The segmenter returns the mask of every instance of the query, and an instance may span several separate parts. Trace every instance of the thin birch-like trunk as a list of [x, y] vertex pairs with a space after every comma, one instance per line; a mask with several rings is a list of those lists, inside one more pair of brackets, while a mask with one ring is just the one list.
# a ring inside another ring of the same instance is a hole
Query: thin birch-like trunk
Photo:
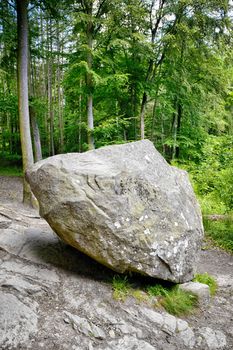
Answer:
[[[18, 96], [19, 118], [20, 124], [20, 136], [22, 153], [23, 167], [23, 172], [25, 176], [26, 169], [34, 163], [31, 138], [30, 127], [29, 111], [28, 92], [28, 23], [27, 12], [28, 0], [16, 0], [17, 12], [17, 24], [18, 46], [18, 53], [17, 62], [18, 74], [17, 78]], [[31, 192], [30, 187], [26, 180], [24, 175], [23, 191], [23, 201], [25, 204], [32, 205], [33, 203], [33, 197]]]
[[[93, 103], [93, 99], [92, 90], [93, 86], [92, 75], [90, 72], [92, 68], [92, 61], [93, 41], [93, 33], [92, 35], [93, 26], [92, 19], [90, 19], [88, 24], [87, 27], [87, 42], [88, 48], [87, 59], [87, 63], [89, 72], [87, 74], [87, 86], [88, 90], [87, 105], [87, 111], [88, 131], [88, 143], [89, 149], [93, 149], [95, 148], [94, 141], [94, 137], [93, 133], [94, 127]], [[92, 7], [93, 5], [90, 6], [90, 11], [89, 16], [92, 16]]]

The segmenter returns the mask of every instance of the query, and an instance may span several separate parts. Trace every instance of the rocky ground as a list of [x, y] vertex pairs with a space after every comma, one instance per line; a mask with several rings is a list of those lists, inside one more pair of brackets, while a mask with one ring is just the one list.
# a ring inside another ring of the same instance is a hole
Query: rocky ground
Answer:
[[0, 177], [0, 349], [36, 349], [57, 350], [61, 349], [132, 350], [145, 350], [224, 349], [228, 350], [233, 349], [233, 256], [214, 248], [204, 249], [201, 253], [198, 269], [200, 273], [207, 272], [217, 279], [219, 288], [216, 295], [208, 305], [203, 305], [190, 317], [177, 318], [146, 303], [138, 303], [134, 298], [129, 298], [124, 302], [113, 300], [111, 283], [114, 273], [64, 244], [57, 238], [44, 220], [40, 218], [36, 211], [22, 206], [22, 184], [19, 178]]

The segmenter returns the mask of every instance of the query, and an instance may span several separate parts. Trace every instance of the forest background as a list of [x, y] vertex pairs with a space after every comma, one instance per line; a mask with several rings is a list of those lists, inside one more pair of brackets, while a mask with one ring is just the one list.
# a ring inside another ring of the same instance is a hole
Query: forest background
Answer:
[[[233, 85], [232, 26], [233, 22], [232, 1], [222, 0], [60, 0], [23, 1], [27, 8], [29, 42], [28, 59], [29, 110], [34, 154], [34, 161], [59, 153], [80, 152], [110, 144], [123, 143], [147, 138], [151, 140], [162, 155], [171, 163], [189, 171], [204, 214], [220, 214], [233, 213]], [[17, 79], [17, 4], [21, 1], [1, 0], [0, 9], [0, 172], [7, 174], [21, 168], [22, 162], [18, 106]]]

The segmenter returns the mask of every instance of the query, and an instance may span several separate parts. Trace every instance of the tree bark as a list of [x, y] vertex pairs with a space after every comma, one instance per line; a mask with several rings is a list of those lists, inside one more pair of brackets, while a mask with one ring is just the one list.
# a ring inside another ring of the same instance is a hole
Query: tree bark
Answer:
[[[20, 136], [22, 153], [23, 169], [24, 174], [28, 166], [32, 165], [34, 161], [33, 156], [31, 136], [30, 127], [29, 110], [28, 91], [28, 23], [27, 12], [28, 0], [16, 0], [17, 12], [17, 26], [18, 48], [17, 66], [18, 70], [17, 78], [18, 96], [19, 119], [20, 123]], [[33, 205], [33, 198], [31, 190], [29, 185], [26, 180], [24, 175], [23, 196], [23, 202], [26, 204]]]
[[42, 159], [42, 154], [40, 138], [40, 133], [38, 125], [36, 118], [35, 112], [33, 109], [33, 107], [30, 107], [30, 118], [32, 130], [33, 136], [34, 150], [35, 162], [36, 162]]
[[147, 94], [145, 91], [143, 94], [142, 105], [141, 103], [140, 119], [140, 125], [141, 137], [142, 141], [145, 137], [145, 113], [147, 101]]
[[[182, 106], [180, 102], [178, 103], [177, 114], [177, 134], [179, 138], [180, 135], [181, 122], [182, 114]], [[177, 144], [175, 154], [176, 159], [177, 158], [179, 158], [180, 152], [180, 148]]]
[[[93, 35], [92, 30], [93, 32], [93, 27], [92, 20], [89, 21], [87, 28], [87, 43], [88, 45], [87, 62], [89, 72], [87, 74], [87, 86], [88, 90], [87, 105], [87, 111], [88, 131], [88, 145], [90, 150], [95, 148], [94, 141], [94, 137], [93, 133], [94, 127], [93, 103], [93, 98], [92, 91], [93, 87], [92, 74], [91, 75], [90, 71], [92, 68], [92, 60], [93, 40]], [[92, 5], [91, 7], [90, 14], [88, 15], [92, 16]]]
[[51, 18], [49, 18], [47, 22], [46, 28], [47, 30], [47, 92], [48, 114], [48, 145], [49, 155], [52, 156], [55, 154], [54, 147], [54, 139], [53, 135], [54, 129], [54, 119], [53, 102], [52, 75], [52, 68], [53, 63], [52, 58], [52, 27]]
[[[36, 112], [33, 106], [34, 105], [29, 105], [30, 122], [32, 134], [33, 147], [34, 153], [35, 162], [36, 162], [42, 159], [42, 151], [41, 146], [40, 133], [36, 115]], [[37, 92], [36, 85], [36, 65], [35, 60], [33, 63], [32, 57], [30, 49], [29, 51], [30, 55], [28, 60], [30, 63], [30, 72], [28, 81], [29, 83], [29, 91], [30, 101], [32, 102], [36, 96], [36, 90]]]
[[61, 48], [59, 34], [59, 22], [57, 22], [56, 26], [56, 30], [57, 50], [57, 96], [58, 102], [57, 100], [58, 106], [58, 116], [59, 136], [59, 149], [60, 153], [63, 153], [64, 147], [64, 127], [62, 109], [62, 103], [61, 84], [61, 71], [60, 52]]

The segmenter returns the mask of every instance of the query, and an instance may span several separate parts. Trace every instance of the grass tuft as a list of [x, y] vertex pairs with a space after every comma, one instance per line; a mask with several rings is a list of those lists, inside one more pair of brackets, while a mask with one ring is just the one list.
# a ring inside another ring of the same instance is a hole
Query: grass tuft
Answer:
[[129, 293], [131, 287], [129, 282], [127, 276], [122, 277], [118, 275], [115, 275], [113, 278], [112, 284], [113, 290], [113, 298], [117, 300], [125, 301], [125, 300]]
[[194, 311], [198, 304], [198, 300], [197, 296], [185, 291], [180, 290], [178, 285], [174, 286], [168, 286], [164, 287], [163, 285], [159, 284], [147, 286], [145, 291], [138, 289], [133, 289], [131, 284], [129, 282], [127, 276], [121, 277], [123, 276], [115, 275], [112, 281], [113, 293], [113, 298], [124, 302], [127, 296], [132, 296], [140, 302], [148, 302], [152, 297], [156, 297], [156, 306], [161, 306], [169, 313], [177, 316], [184, 315], [188, 314]]
[[151, 296], [166, 296], [169, 291], [168, 289], [159, 284], [157, 284], [153, 286], [148, 286], [147, 289], [148, 294]]
[[215, 295], [217, 288], [217, 283], [215, 279], [206, 272], [207, 273], [201, 274], [196, 274], [193, 280], [195, 282], [203, 283], [208, 285], [210, 289], [210, 292], [211, 296]]
[[152, 286], [148, 286], [147, 289], [149, 295], [159, 297], [158, 304], [164, 307], [166, 311], [174, 315], [178, 316], [187, 314], [192, 312], [197, 305], [197, 297], [190, 293], [180, 290], [178, 286], [166, 288], [159, 284]]
[[198, 304], [198, 297], [188, 292], [184, 291], [183, 291], [176, 286], [177, 287], [174, 287], [167, 293], [165, 297], [161, 299], [160, 304], [164, 307], [167, 312], [176, 316], [185, 315], [192, 313], [197, 306]]

